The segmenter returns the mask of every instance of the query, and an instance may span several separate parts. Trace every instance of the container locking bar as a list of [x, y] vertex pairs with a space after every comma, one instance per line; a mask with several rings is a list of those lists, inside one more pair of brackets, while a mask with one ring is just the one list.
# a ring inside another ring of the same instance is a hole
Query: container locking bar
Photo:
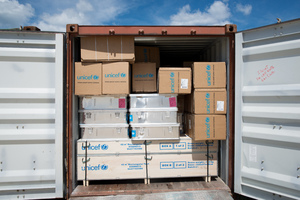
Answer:
[[144, 181], [145, 184], [150, 184], [150, 181], [148, 177], [148, 160], [152, 160], [152, 155], [150, 159], [148, 159], [147, 146], [149, 143], [148, 144], [146, 139], [144, 142], [145, 148], [145, 158], [144, 156], [146, 163], [146, 179]]
[[87, 162], [91, 161], [90, 160], [90, 157], [88, 160], [87, 155], [87, 151], [90, 146], [90, 142], [88, 145], [86, 140], [85, 143], [85, 147], [82, 142], [82, 146], [85, 150], [85, 161], [82, 157], [82, 161], [85, 165], [85, 180], [83, 181], [83, 185], [86, 186], [90, 185], [89, 184], [88, 180], [87, 179], [87, 170], [88, 172], [87, 167]]
[[205, 182], [210, 182], [211, 180], [211, 178], [209, 174], [209, 156], [210, 158], [209, 153], [209, 141], [206, 141], [207, 149], [207, 155], [206, 153], [207, 161], [207, 175], [205, 179]]

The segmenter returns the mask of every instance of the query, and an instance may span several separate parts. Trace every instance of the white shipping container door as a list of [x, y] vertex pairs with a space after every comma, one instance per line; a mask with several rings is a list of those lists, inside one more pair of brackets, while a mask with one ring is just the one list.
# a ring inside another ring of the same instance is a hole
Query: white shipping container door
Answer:
[[242, 32], [236, 34], [236, 71], [235, 124], [235, 192], [250, 197], [257, 199], [300, 199], [300, 19]]
[[62, 142], [63, 130], [63, 116], [62, 112], [63, 100], [63, 53], [64, 35], [61, 33], [44, 33], [19, 31], [17, 32], [0, 32], [0, 199], [28, 199], [59, 198], [63, 197], [63, 146]]

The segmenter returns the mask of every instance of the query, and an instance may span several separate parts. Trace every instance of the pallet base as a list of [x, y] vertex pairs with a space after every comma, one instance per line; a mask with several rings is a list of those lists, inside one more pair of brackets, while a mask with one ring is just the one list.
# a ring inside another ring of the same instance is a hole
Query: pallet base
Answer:
[[[210, 177], [197, 177], [199, 178], [203, 178], [206, 183], [209, 182], [211, 182], [212, 177], [208, 176]], [[86, 187], [90, 185], [89, 182], [91, 181], [87, 180], [88, 181], [83, 180], [82, 183], [82, 185]], [[146, 184], [146, 185], [151, 183], [151, 179], [149, 177], [148, 180], [146, 177], [144, 180], [144, 184]], [[159, 179], [152, 179], [153, 180], [161, 180]], [[215, 179], [218, 177], [213, 177], [213, 179]], [[135, 181], [137, 180], [133, 180], [131, 181]], [[125, 179], [124, 181], [126, 181]]]
[[71, 197], [101, 196], [114, 195], [139, 194], [160, 193], [165, 192], [186, 191], [209, 190], [223, 190], [230, 193], [229, 187], [218, 177], [211, 177], [211, 182], [205, 182], [205, 177], [199, 177], [197, 178], [183, 178], [161, 179], [151, 179], [151, 184], [145, 184], [144, 179], [134, 180], [122, 180], [100, 181], [90, 181], [88, 186], [78, 185], [75, 189], [71, 195]]

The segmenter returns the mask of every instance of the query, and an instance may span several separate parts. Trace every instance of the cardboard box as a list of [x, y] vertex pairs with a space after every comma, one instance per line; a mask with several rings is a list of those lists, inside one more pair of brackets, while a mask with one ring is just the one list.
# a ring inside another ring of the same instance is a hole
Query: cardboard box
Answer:
[[190, 94], [191, 92], [191, 69], [189, 68], [159, 68], [159, 84], [159, 93], [164, 94], [172, 93], [179, 94]]
[[227, 96], [226, 89], [196, 89], [192, 92], [190, 100], [187, 104], [190, 104], [188, 112], [195, 114], [226, 114], [227, 110], [226, 107], [227, 101]]
[[193, 72], [193, 84], [194, 88], [225, 88], [226, 86], [226, 67], [225, 62], [194, 62], [192, 66]]
[[[87, 164], [87, 180], [103, 180], [126, 179], [142, 179], [146, 178], [146, 163], [144, 154], [137, 155], [131, 154], [133, 155], [112, 155], [92, 156], [88, 155], [89, 161]], [[85, 180], [85, 163], [83, 163], [86, 157], [82, 156], [77, 156], [77, 180]]]
[[100, 63], [87, 63], [75, 62], [75, 95], [101, 95], [102, 93], [102, 64]]
[[[148, 145], [147, 146], [147, 153], [154, 154], [178, 154], [185, 153], [183, 154], [202, 153], [206, 153], [207, 151], [207, 146], [206, 141], [195, 141], [191, 138], [187, 136], [183, 136], [178, 140], [168, 140], [164, 141], [154, 140], [147, 140]], [[212, 141], [210, 142], [209, 143], [209, 151], [215, 153], [219, 152], [218, 151], [218, 142], [216, 141]]]
[[157, 47], [138, 46], [137, 46], [135, 46], [135, 62], [149, 62], [156, 63], [156, 67], [159, 68], [160, 66], [160, 55], [159, 48]]
[[134, 63], [132, 67], [132, 91], [135, 92], [155, 92], [157, 91], [156, 84], [156, 64], [154, 63]]
[[[85, 180], [85, 169], [87, 169], [87, 180], [104, 180], [127, 179], [142, 179], [146, 178], [146, 171], [148, 167], [148, 178], [163, 178], [170, 177], [168, 178], [207, 176], [207, 152], [202, 153], [184, 154], [149, 154], [152, 158], [151, 160], [145, 161], [145, 154], [136, 154], [104, 155], [94, 155], [92, 156], [88, 155], [89, 162], [87, 162], [87, 168], [84, 162], [86, 160], [85, 156], [77, 156], [77, 180]], [[218, 156], [216, 152], [209, 152], [209, 176], [217, 176]]]
[[135, 59], [134, 48], [134, 36], [90, 36], [88, 37], [81, 37], [81, 57], [82, 61], [87, 62], [106, 62], [123, 61], [127, 61], [133, 63]]
[[[207, 156], [206, 158], [207, 152], [202, 153], [186, 154], [158, 154], [152, 155], [152, 159], [148, 163], [148, 172], [149, 178], [164, 178], [169, 177], [167, 178], [184, 177], [200, 177], [207, 176]], [[218, 158], [217, 153], [210, 153], [209, 167], [209, 176], [217, 176], [218, 163], [217, 158]]]
[[[89, 146], [87, 149], [87, 154], [90, 155], [104, 155], [111, 154], [115, 155], [124, 154], [145, 154], [145, 148], [144, 141], [132, 141], [131, 139], [127, 139], [119, 140], [121, 139], [115, 140], [98, 140], [92, 139], [94, 140], [88, 140], [87, 144], [89, 144]], [[86, 140], [81, 139], [77, 141], [77, 153], [80, 157], [85, 155], [85, 142]]]
[[113, 63], [103, 63], [102, 72], [102, 94], [128, 94], [130, 93], [129, 88], [129, 63], [127, 62], [115, 62]]
[[226, 116], [224, 115], [201, 115], [189, 114], [187, 123], [188, 129], [188, 135], [192, 138], [197, 141], [202, 140], [226, 140]]

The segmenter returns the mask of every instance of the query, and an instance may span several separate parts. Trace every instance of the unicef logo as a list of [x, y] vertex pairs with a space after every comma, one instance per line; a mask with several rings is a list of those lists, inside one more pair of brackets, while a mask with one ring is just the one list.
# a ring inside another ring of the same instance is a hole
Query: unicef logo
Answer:
[[107, 150], [108, 149], [108, 145], [104, 144], [102, 145], [101, 146], [102, 151], [103, 150]]
[[98, 75], [94, 75], [93, 78], [94, 80], [98, 80], [99, 78], [99, 76]]
[[207, 65], [206, 69], [209, 70], [211, 69], [211, 66], [209, 65]]
[[108, 166], [104, 164], [104, 165], [101, 166], [102, 171], [103, 170], [107, 170], [108, 168]]
[[175, 76], [173, 71], [172, 73], [171, 71], [170, 76], [170, 77], [174, 77]]
[[210, 122], [210, 118], [208, 117], [207, 116], [205, 120], [207, 123]]
[[210, 94], [208, 93], [206, 93], [205, 97], [208, 98], [210, 98]]
[[123, 78], [127, 76], [126, 75], [125, 73], [121, 73], [121, 77]]
[[150, 79], [151, 78], [154, 76], [151, 72], [149, 75]]

